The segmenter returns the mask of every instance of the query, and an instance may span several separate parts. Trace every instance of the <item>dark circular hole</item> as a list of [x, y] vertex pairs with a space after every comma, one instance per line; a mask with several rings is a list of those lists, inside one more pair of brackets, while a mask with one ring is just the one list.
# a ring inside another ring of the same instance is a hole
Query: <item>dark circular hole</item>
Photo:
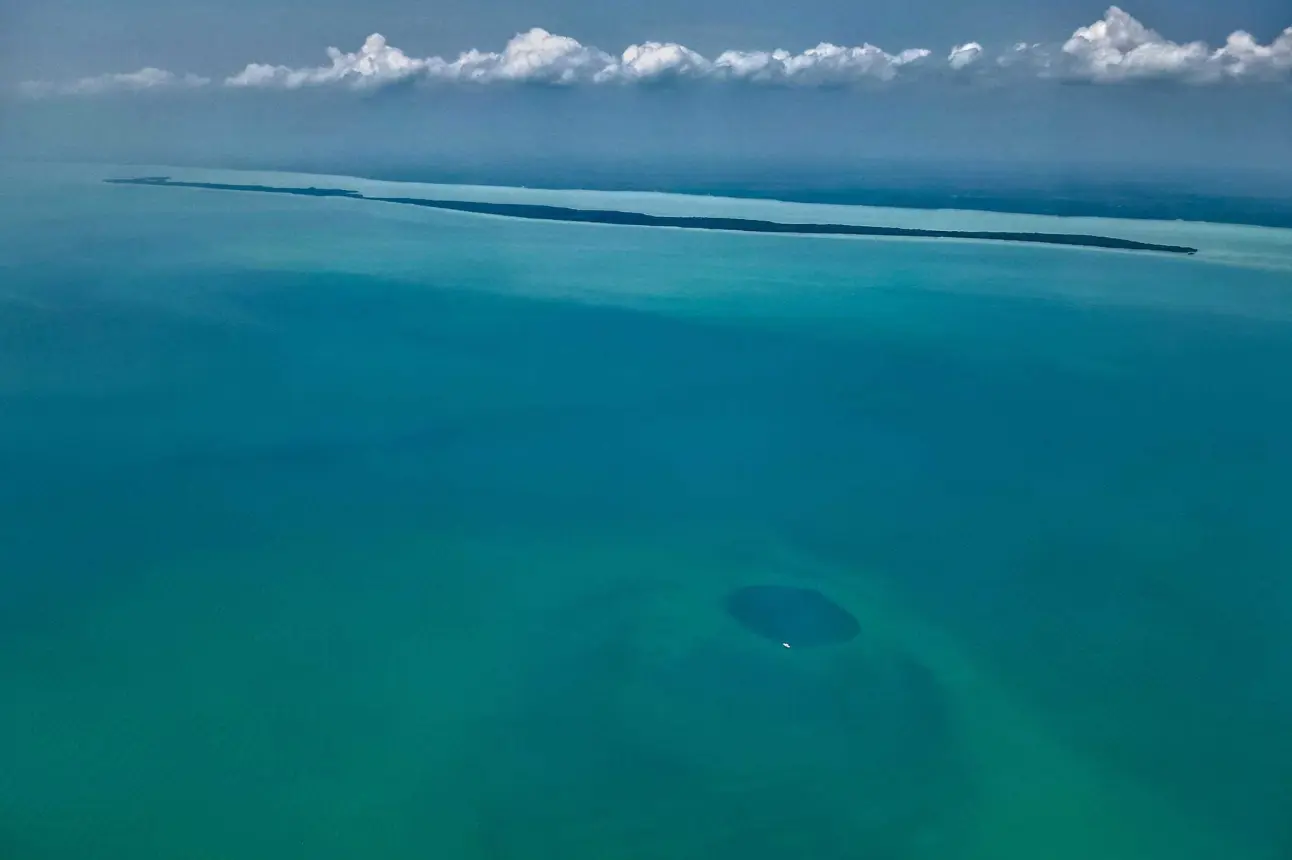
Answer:
[[746, 629], [764, 638], [789, 647], [814, 647], [848, 642], [860, 633], [860, 625], [852, 614], [817, 590], [779, 585], [745, 586], [731, 593], [726, 603], [727, 612]]

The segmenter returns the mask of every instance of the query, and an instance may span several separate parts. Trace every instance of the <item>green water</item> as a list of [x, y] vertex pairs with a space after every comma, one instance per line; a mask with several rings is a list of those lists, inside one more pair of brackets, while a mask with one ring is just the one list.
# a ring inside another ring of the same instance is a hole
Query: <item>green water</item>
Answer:
[[[551, 224], [306, 200], [100, 185], [101, 170], [8, 177], [0, 217], [0, 850], [4, 858], [748, 858], [1277, 860], [1292, 848], [1292, 565], [1292, 422], [1292, 307], [1286, 270], [1104, 252], [978, 244], [786, 238]], [[723, 611], [732, 589], [759, 583], [815, 587], [857, 616], [863, 633], [845, 646], [786, 650], [746, 632]], [[1267, 234], [1217, 232], [1233, 248]]]

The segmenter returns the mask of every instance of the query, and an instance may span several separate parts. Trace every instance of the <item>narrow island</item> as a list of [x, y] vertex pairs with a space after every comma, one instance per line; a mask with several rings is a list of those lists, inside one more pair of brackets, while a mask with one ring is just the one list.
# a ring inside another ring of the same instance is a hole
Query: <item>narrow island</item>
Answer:
[[354, 190], [310, 187], [287, 187], [200, 182], [176, 181], [164, 176], [103, 180], [110, 184], [185, 188], [322, 197], [337, 197], [470, 213], [502, 216], [532, 220], [780, 234], [813, 235], [840, 235], [963, 239], [1020, 242], [1195, 255], [1197, 248], [1142, 242], [1112, 237], [1078, 234], [990, 231], [961, 231], [837, 224], [791, 223], [724, 217], [664, 216], [612, 210], [592, 210], [543, 205], [443, 200], [421, 198], [368, 196]]

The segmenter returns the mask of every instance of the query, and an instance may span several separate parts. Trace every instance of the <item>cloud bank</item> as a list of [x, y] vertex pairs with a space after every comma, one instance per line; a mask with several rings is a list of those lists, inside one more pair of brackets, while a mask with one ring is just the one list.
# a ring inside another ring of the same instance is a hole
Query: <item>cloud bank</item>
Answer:
[[711, 60], [681, 44], [650, 42], [628, 46], [618, 57], [578, 41], [537, 28], [514, 36], [500, 52], [467, 51], [451, 62], [440, 57], [412, 58], [377, 34], [370, 35], [358, 52], [348, 53], [329, 48], [330, 65], [304, 68], [252, 64], [223, 82], [228, 87], [271, 87], [287, 89], [338, 84], [364, 88], [411, 79], [439, 82], [484, 84], [510, 82], [562, 85], [628, 83], [678, 79], [797, 83], [812, 85], [842, 85], [867, 79], [891, 80], [904, 65], [921, 61], [931, 55], [927, 49], [912, 49], [893, 55], [871, 45], [843, 47], [825, 43], [796, 55], [786, 51], [726, 51]]
[[646, 42], [629, 46], [617, 55], [538, 28], [515, 35], [500, 52], [466, 51], [454, 59], [412, 57], [373, 33], [355, 53], [328, 48], [329, 65], [302, 67], [253, 63], [218, 83], [193, 75], [179, 75], [151, 67], [127, 74], [107, 74], [63, 84], [33, 81], [22, 85], [23, 93], [36, 97], [205, 88], [297, 90], [316, 87], [369, 88], [409, 81], [431, 84], [476, 84], [523, 83], [562, 86], [678, 82], [722, 82], [815, 87], [838, 87], [916, 77], [1018, 77], [1108, 83], [1155, 79], [1192, 84], [1292, 81], [1292, 26], [1265, 46], [1244, 30], [1231, 33], [1222, 47], [1213, 49], [1201, 42], [1177, 43], [1164, 38], [1115, 5], [1098, 21], [1076, 30], [1065, 42], [1046, 45], [1021, 43], [993, 53], [974, 40], [937, 53], [927, 48], [911, 48], [891, 53], [868, 43], [854, 48], [825, 43], [799, 53], [783, 50], [727, 50], [712, 59], [677, 43]]

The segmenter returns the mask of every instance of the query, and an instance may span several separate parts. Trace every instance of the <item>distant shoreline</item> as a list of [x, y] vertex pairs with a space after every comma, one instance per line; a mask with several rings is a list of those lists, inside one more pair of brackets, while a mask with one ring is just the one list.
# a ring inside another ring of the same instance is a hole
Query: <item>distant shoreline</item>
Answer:
[[821, 223], [791, 223], [727, 217], [663, 216], [613, 210], [591, 210], [544, 205], [463, 201], [405, 197], [374, 197], [347, 189], [174, 181], [165, 175], [103, 180], [108, 184], [187, 188], [320, 197], [339, 197], [477, 214], [494, 215], [531, 220], [707, 230], [790, 235], [836, 235], [979, 240], [1072, 246], [1191, 255], [1199, 250], [1192, 247], [1151, 243], [1096, 235], [1002, 231], [963, 231]]

